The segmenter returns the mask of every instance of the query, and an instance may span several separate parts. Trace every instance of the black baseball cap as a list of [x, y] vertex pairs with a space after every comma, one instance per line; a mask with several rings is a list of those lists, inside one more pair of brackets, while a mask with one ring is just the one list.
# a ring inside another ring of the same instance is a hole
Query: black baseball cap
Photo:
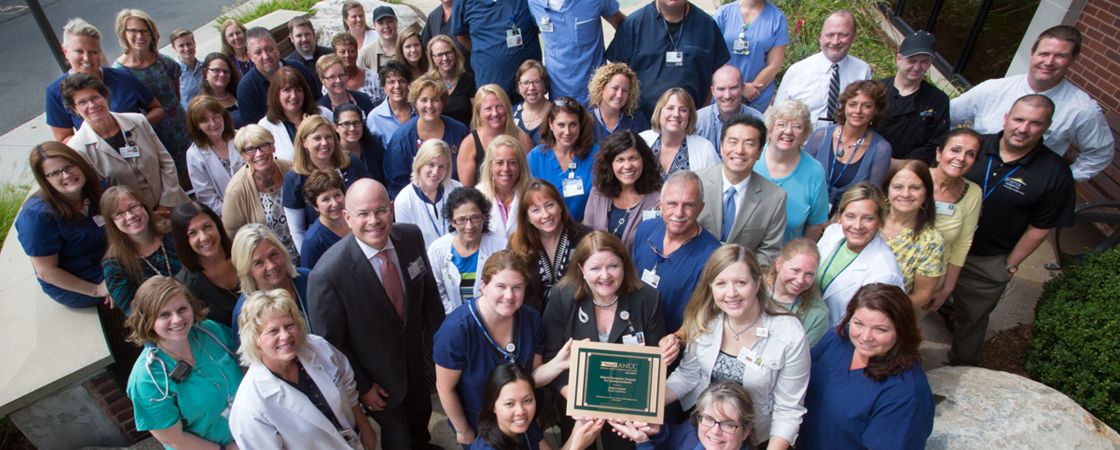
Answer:
[[899, 53], [904, 57], [909, 57], [920, 54], [926, 54], [932, 56], [936, 53], [934, 48], [935, 40], [934, 36], [927, 31], [921, 30], [907, 35], [903, 40], [899, 48]]
[[373, 20], [375, 23], [381, 19], [387, 17], [397, 18], [396, 14], [392, 8], [388, 6], [379, 6], [374, 10], [373, 15]]

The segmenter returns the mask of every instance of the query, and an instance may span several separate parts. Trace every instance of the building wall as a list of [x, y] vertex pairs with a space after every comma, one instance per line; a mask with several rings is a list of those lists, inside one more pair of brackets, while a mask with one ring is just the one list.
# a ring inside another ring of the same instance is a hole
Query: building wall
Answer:
[[[1087, 0], [1074, 26], [1083, 33], [1083, 46], [1081, 54], [1072, 67], [1069, 79], [1084, 90], [1098, 102], [1105, 113], [1117, 143], [1120, 143], [1120, 81], [1120, 3], [1115, 0]], [[1078, 183], [1079, 201], [1109, 200], [1120, 200], [1120, 167], [1115, 156], [1112, 165], [1088, 183]], [[1068, 156], [1077, 155], [1071, 150]]]

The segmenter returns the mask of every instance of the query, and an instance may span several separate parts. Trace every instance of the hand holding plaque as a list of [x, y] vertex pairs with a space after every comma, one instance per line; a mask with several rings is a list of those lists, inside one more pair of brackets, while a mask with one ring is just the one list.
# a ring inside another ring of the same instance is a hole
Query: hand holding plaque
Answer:
[[666, 365], [658, 347], [652, 347], [584, 341], [576, 341], [572, 343], [570, 360], [567, 411], [568, 416], [583, 416], [659, 424], [663, 423], [665, 395]]

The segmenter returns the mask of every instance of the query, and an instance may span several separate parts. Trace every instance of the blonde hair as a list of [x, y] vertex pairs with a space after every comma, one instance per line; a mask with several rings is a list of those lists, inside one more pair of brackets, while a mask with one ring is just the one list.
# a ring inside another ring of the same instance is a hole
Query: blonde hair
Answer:
[[448, 100], [449, 92], [445, 83], [430, 73], [428, 73], [411, 82], [409, 86], [408, 98], [408, 102], [415, 107], [417, 101], [423, 91], [430, 88], [435, 90], [434, 95], [440, 98], [444, 102]]
[[97, 40], [100, 45], [101, 33], [97, 28], [83, 19], [79, 18], [71, 18], [63, 27], [63, 47], [67, 44], [71, 36], [75, 37], [80, 36], [89, 37]]
[[414, 183], [418, 182], [420, 169], [433, 160], [441, 156], [445, 156], [448, 160], [448, 171], [443, 180], [439, 180], [441, 184], [447, 181], [450, 177], [451, 151], [447, 143], [439, 139], [429, 139], [421, 144], [413, 160], [410, 181]]
[[330, 136], [334, 143], [334, 148], [331, 154], [331, 163], [337, 168], [344, 169], [350, 167], [350, 158], [338, 145], [339, 139], [333, 125], [321, 115], [312, 115], [302, 120], [298, 128], [293, 142], [295, 155], [293, 167], [294, 172], [300, 175], [307, 176], [317, 168], [311, 160], [309, 153], [303, 142], [321, 127], [327, 127]]
[[689, 110], [687, 124], [685, 130], [686, 134], [692, 134], [695, 132], [697, 120], [697, 111], [695, 101], [687, 91], [682, 88], [675, 87], [669, 89], [664, 92], [656, 103], [650, 122], [652, 130], [659, 133], [661, 132], [660, 120], [663, 109], [672, 96], [676, 95], [679, 99]]
[[287, 314], [298, 327], [299, 333], [295, 338], [295, 346], [298, 350], [306, 344], [308, 329], [307, 323], [293, 298], [287, 290], [281, 289], [274, 289], [267, 291], [257, 291], [248, 295], [245, 300], [236, 325], [239, 330], [240, 346], [238, 350], [243, 366], [262, 363], [262, 352], [257, 342], [263, 327], [265, 318], [275, 313]]
[[741, 262], [747, 264], [749, 275], [760, 287], [756, 291], [755, 299], [760, 308], [761, 313], [772, 316], [789, 313], [778, 307], [766, 296], [762, 295], [762, 276], [761, 269], [753, 252], [740, 244], [725, 244], [714, 251], [705, 264], [695, 289], [690, 297], [684, 312], [682, 331], [685, 335], [685, 341], [691, 344], [697, 337], [712, 332], [708, 327], [710, 322], [722, 313], [715, 301], [711, 286], [713, 280], [729, 266]]
[[245, 147], [254, 145], [275, 144], [275, 139], [271, 132], [260, 125], [254, 124], [248, 124], [237, 130], [233, 141], [235, 148], [239, 153], [244, 151]]
[[272, 231], [265, 225], [258, 223], [248, 223], [238, 230], [233, 241], [231, 253], [231, 261], [235, 267], [243, 294], [253, 293], [259, 290], [257, 283], [251, 273], [253, 262], [253, 253], [259, 245], [266, 241], [278, 248], [283, 254], [288, 275], [293, 278], [297, 276], [296, 268], [291, 262], [290, 256], [286, 248]]
[[130, 330], [127, 340], [138, 345], [158, 342], [160, 338], [153, 330], [154, 325], [159, 315], [159, 311], [175, 296], [180, 295], [186, 299], [192, 310], [194, 320], [196, 324], [206, 319], [207, 309], [190, 292], [183, 284], [171, 277], [159, 275], [150, 278], [140, 285], [131, 304], [131, 311], [126, 320], [126, 324]]
[[129, 9], [127, 8], [120, 11], [116, 18], [115, 27], [120, 46], [125, 54], [132, 50], [127, 40], [126, 33], [126, 27], [128, 19], [139, 19], [145, 22], [150, 31], [151, 37], [147, 50], [151, 52], [158, 52], [159, 32], [154, 20], [150, 15], [138, 9]]
[[493, 184], [493, 171], [492, 167], [496, 158], [495, 154], [498, 149], [504, 147], [512, 149], [519, 169], [518, 179], [514, 187], [514, 192], [519, 193], [527, 186], [531, 177], [528, 171], [528, 164], [524, 150], [517, 139], [511, 136], [502, 134], [492, 139], [485, 151], [485, 156], [481, 166], [479, 181], [476, 188], [494, 202], [496, 193]]
[[[773, 299], [773, 291], [777, 282], [777, 275], [781, 266], [799, 255], [805, 255], [810, 256], [817, 260], [818, 267], [820, 260], [820, 253], [815, 243], [805, 238], [796, 238], [786, 243], [774, 263], [768, 269], [765, 279], [765, 287], [770, 294], [770, 298]], [[811, 305], [822, 302], [822, 298], [818, 283], [810, 283], [810, 287], [799, 295], [802, 300], [802, 306], [795, 314], [801, 320]]]
[[599, 67], [594, 73], [591, 78], [588, 85], [589, 93], [589, 105], [596, 107], [602, 102], [603, 98], [602, 94], [606, 86], [613, 77], [620, 74], [625, 76], [630, 82], [630, 90], [627, 105], [622, 109], [626, 114], [632, 114], [636, 107], [640, 94], [640, 83], [635, 72], [626, 63], [610, 63]]
[[471, 130], [475, 130], [481, 127], [483, 120], [481, 112], [481, 104], [487, 95], [494, 95], [499, 101], [502, 107], [505, 109], [506, 115], [504, 135], [516, 137], [520, 135], [520, 130], [513, 119], [514, 113], [508, 96], [502, 88], [496, 84], [491, 83], [478, 87], [473, 100], [473, 113], [470, 125]]
[[431, 38], [427, 45], [426, 52], [426, 56], [428, 60], [428, 74], [440, 79], [439, 70], [434, 57], [434, 53], [432, 50], [433, 45], [438, 42], [442, 42], [450, 46], [451, 50], [454, 54], [457, 62], [452, 70], [452, 78], [457, 78], [465, 72], [463, 57], [462, 53], [452, 39], [445, 35], [436, 35]]

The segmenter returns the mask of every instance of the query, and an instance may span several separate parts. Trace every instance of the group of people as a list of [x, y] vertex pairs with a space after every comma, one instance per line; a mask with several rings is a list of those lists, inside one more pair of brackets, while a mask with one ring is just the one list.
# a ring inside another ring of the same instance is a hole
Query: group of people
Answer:
[[[939, 311], [954, 332], [950, 364], [978, 365], [987, 319], [1012, 276], [1052, 229], [1073, 223], [1074, 186], [1107, 166], [1113, 144], [1098, 107], [1064, 77], [1081, 46], [1078, 30], [1059, 25], [1038, 36], [1027, 75], [985, 82], [952, 101], [924, 78], [935, 53], [933, 36], [924, 30], [907, 35], [898, 49], [896, 74], [873, 82], [869, 66], [848, 53], [857, 31], [851, 12], [831, 13], [820, 32], [821, 52], [795, 63], [778, 80], [789, 38], [785, 14], [766, 0], [739, 0], [720, 7], [714, 17], [683, 0], [656, 0], [626, 17], [615, 0], [500, 2], [446, 0], [428, 16], [423, 29], [399, 26], [392, 6], [375, 8], [370, 29], [361, 2], [343, 4], [344, 31], [320, 47], [310, 20], [294, 18], [288, 28], [295, 52], [281, 59], [271, 32], [230, 21], [222, 25], [223, 51], [198, 60], [190, 31], [170, 33], [178, 59], [159, 55], [156, 21], [140, 10], [121, 10], [115, 28], [125, 55], [103, 68], [99, 30], [77, 18], [64, 26], [63, 49], [72, 69], [47, 88], [47, 117], [57, 140], [33, 147], [29, 161], [39, 188], [21, 210], [15, 226], [45, 293], [68, 307], [97, 306], [137, 423], [170, 448], [434, 448], [428, 427], [435, 393], [459, 445], [476, 449], [550, 448], [543, 431], [558, 425], [563, 448], [664, 449], [921, 448], [933, 427], [933, 399], [920, 362], [918, 320]], [[665, 425], [565, 416], [570, 348], [575, 339], [657, 347], [669, 368]], [[1060, 156], [1071, 144], [1082, 149], [1072, 168]], [[606, 47], [600, 18], [617, 29]]]

